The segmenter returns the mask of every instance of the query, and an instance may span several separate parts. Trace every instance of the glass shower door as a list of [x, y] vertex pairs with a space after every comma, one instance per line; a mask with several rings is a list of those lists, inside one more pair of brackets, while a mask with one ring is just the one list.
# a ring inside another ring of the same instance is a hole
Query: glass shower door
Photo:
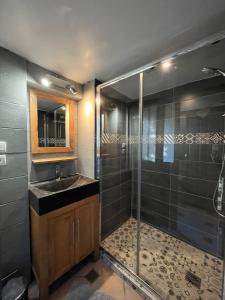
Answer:
[[[222, 299], [223, 287], [224, 230], [224, 221], [215, 211], [214, 206], [218, 197], [217, 182], [222, 166], [224, 151], [225, 121], [224, 117], [225, 107], [225, 77], [202, 72], [203, 67], [217, 65], [223, 67], [224, 59], [216, 59], [214, 55], [225, 51], [225, 42], [221, 40], [219, 44], [204, 47], [159, 64], [152, 69], [144, 72], [143, 89], [143, 119], [141, 177], [141, 203], [140, 210], [141, 218], [140, 229], [139, 276], [143, 279], [157, 292], [166, 299], [193, 299], [216, 300]], [[221, 212], [225, 212], [225, 204]]]
[[[136, 172], [132, 172], [132, 166], [137, 169], [137, 155], [138, 145], [129, 140], [129, 107], [131, 103], [137, 101], [139, 93], [139, 76], [137, 75], [102, 88], [100, 92], [101, 139], [100, 144], [100, 155], [101, 203], [101, 216], [102, 246], [105, 251], [124, 266], [130, 271], [136, 274], [137, 258], [137, 222], [136, 218], [137, 210], [136, 195], [137, 191], [133, 184], [134, 178], [137, 178]], [[139, 117], [137, 113], [134, 122], [138, 121]], [[132, 161], [129, 154], [132, 153]], [[134, 129], [136, 131], [136, 124]]]

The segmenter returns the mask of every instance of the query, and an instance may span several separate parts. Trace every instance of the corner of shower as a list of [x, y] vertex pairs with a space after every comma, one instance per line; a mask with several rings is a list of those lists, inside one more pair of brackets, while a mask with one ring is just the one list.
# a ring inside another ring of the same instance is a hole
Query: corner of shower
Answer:
[[[96, 177], [100, 179], [101, 219], [101, 244], [104, 260], [114, 269], [127, 278], [144, 294], [153, 299], [198, 299], [209, 300], [224, 299], [223, 289], [224, 281], [224, 219], [216, 213], [217, 208], [221, 208], [221, 216], [225, 211], [225, 206], [217, 182], [220, 177], [220, 188], [223, 187], [223, 160], [225, 123], [224, 119], [225, 103], [225, 80], [218, 71], [213, 74], [202, 73], [203, 67], [214, 66], [215, 60], [209, 61], [209, 57], [215, 57], [214, 53], [225, 50], [225, 39], [214, 45], [208, 41], [171, 57], [147, 66], [111, 81], [97, 86], [96, 109], [97, 113], [96, 154]], [[215, 70], [223, 69], [223, 60], [219, 56]]]

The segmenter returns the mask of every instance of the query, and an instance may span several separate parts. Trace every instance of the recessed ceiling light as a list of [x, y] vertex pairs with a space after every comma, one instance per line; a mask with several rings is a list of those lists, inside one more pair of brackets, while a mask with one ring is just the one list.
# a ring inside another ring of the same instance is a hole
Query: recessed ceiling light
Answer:
[[171, 60], [166, 60], [161, 63], [161, 67], [163, 71], [166, 71], [170, 69], [172, 65], [172, 60], [170, 59]]
[[41, 84], [46, 87], [49, 87], [51, 83], [47, 78], [43, 77], [41, 80]]

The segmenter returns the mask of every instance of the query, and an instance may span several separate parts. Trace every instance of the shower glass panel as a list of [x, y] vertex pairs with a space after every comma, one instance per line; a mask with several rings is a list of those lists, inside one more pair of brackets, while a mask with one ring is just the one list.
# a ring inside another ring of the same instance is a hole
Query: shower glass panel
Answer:
[[225, 168], [224, 164], [225, 124], [225, 39], [205, 45], [172, 57], [168, 60], [144, 67], [133, 76], [125, 75], [119, 79], [102, 85], [100, 89], [99, 130], [99, 176], [101, 184], [102, 246], [106, 252], [149, 285], [150, 289], [163, 299], [210, 300], [225, 300], [223, 293], [224, 267], [224, 238], [225, 192]]
[[[139, 98], [139, 75], [137, 75], [101, 89], [100, 100], [100, 121], [101, 125], [100, 154], [101, 203], [101, 217], [102, 246], [107, 253], [114, 257], [128, 269], [136, 274], [137, 258], [137, 227], [136, 216], [132, 217], [132, 206], [136, 206], [136, 199], [133, 188], [132, 182], [137, 173], [131, 172], [133, 165], [137, 165], [137, 157], [138, 145], [136, 142], [135, 147], [130, 148], [129, 137], [129, 104]], [[136, 136], [138, 129], [138, 123], [139, 113], [131, 118], [135, 125], [132, 129], [132, 134]], [[130, 158], [130, 153], [132, 153], [132, 161]]]
[[219, 43], [201, 48], [170, 60], [163, 62], [144, 72], [143, 107], [143, 129], [141, 185], [141, 225], [139, 261], [140, 259], [139, 275], [166, 299], [222, 299], [223, 269], [223, 261], [224, 249], [223, 244], [224, 234], [222, 220], [215, 211], [213, 205], [213, 198], [222, 164], [222, 159], [224, 151], [225, 77], [202, 72], [203, 67], [210, 66], [225, 67], [225, 41]]

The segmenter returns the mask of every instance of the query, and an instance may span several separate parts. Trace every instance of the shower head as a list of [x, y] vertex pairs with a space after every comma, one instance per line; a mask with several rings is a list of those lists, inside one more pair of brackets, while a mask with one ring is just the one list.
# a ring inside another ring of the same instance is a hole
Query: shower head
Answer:
[[204, 67], [202, 70], [203, 73], [210, 75], [216, 76], [221, 75], [225, 77], [225, 71], [222, 70], [217, 68], [208, 67]]

